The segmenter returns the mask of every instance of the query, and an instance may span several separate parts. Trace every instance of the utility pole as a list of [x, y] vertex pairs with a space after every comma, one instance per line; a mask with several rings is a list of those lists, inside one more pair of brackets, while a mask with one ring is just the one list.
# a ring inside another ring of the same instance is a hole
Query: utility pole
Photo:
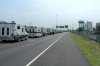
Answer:
[[56, 27], [57, 25], [57, 17], [58, 15], [56, 13]]

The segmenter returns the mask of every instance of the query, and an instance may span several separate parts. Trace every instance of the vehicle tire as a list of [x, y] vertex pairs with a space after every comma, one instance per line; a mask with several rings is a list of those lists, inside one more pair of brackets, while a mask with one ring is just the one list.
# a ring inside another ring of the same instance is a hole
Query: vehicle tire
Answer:
[[5, 40], [1, 40], [1, 42], [8, 42]]
[[26, 36], [25, 39], [26, 40], [29, 38]]
[[39, 38], [39, 35], [36, 37]]
[[22, 40], [18, 39], [17, 41], [20, 42]]

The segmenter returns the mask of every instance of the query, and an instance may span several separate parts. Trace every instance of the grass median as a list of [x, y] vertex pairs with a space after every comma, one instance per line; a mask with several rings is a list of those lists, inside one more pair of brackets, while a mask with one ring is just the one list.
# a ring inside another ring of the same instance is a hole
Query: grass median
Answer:
[[78, 35], [74, 33], [71, 33], [71, 36], [76, 44], [80, 49], [82, 51], [83, 55], [85, 55], [91, 65], [92, 66], [100, 66], [100, 44], [99, 44], [94, 41], [88, 39], [84, 37]]

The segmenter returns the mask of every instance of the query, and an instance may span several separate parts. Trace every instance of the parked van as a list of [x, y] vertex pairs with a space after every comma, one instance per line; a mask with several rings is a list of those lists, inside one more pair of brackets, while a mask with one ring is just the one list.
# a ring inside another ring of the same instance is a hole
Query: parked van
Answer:
[[3, 41], [8, 41], [12, 40], [15, 41], [26, 40], [28, 37], [28, 32], [27, 34], [25, 25], [16, 24], [15, 21], [13, 21], [10, 23], [4, 21], [0, 21], [0, 40]]
[[47, 31], [48, 35], [51, 35], [53, 31], [53, 29], [51, 28], [47, 28]]
[[44, 37], [45, 36], [48, 34], [47, 29], [48, 28], [42, 27], [41, 26], [41, 31]]
[[29, 37], [41, 37], [42, 35], [41, 28], [36, 26], [27, 26], [27, 32], [29, 33]]

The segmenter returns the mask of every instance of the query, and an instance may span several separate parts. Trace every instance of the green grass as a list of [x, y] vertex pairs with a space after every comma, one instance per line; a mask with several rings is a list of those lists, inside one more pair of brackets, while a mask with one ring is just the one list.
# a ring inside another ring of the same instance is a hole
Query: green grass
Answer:
[[76, 44], [80, 49], [82, 51], [83, 55], [85, 55], [91, 65], [92, 66], [100, 66], [100, 44], [99, 44], [94, 41], [88, 39], [84, 37], [78, 35], [74, 33], [71, 33], [71, 36]]

